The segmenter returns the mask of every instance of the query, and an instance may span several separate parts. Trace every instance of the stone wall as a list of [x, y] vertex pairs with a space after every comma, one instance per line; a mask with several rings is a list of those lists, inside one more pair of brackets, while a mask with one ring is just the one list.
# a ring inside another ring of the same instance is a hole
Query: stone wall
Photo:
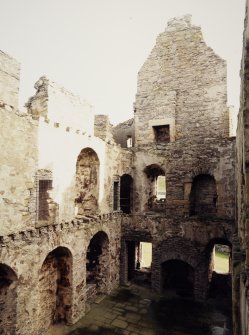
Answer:
[[180, 260], [188, 264], [193, 268], [195, 272], [194, 295], [197, 300], [204, 300], [207, 296], [210, 280], [208, 273], [213, 246], [218, 243], [231, 246], [232, 242], [232, 229], [233, 221], [229, 220], [225, 221], [221, 219], [208, 218], [204, 218], [200, 221], [197, 217], [193, 218], [177, 218], [173, 217], [169, 218], [150, 214], [136, 215], [132, 217], [127, 215], [122, 216], [122, 238], [121, 269], [121, 279], [123, 283], [127, 283], [128, 277], [128, 270], [127, 241], [144, 242], [151, 242], [153, 247], [152, 256], [152, 280], [151, 285], [154, 290], [162, 292], [162, 275], [161, 271], [163, 263], [168, 260]]
[[[83, 102], [72, 94], [43, 76], [36, 84], [37, 93], [27, 102], [27, 113], [21, 114], [5, 103], [0, 106], [1, 141], [0, 176], [1, 181], [0, 198], [1, 221], [0, 226], [0, 307], [1, 311], [0, 333], [25, 335], [46, 333], [48, 326], [54, 322], [74, 323], [82, 317], [97, 294], [110, 292], [119, 282], [119, 264], [121, 229], [119, 211], [113, 209], [113, 183], [126, 173], [132, 174], [133, 158], [131, 152], [123, 150], [114, 141], [108, 127], [105, 138], [94, 136], [92, 108], [89, 104]], [[86, 281], [87, 250], [91, 240], [98, 233], [106, 235], [104, 257], [99, 260], [101, 267], [97, 275], [102, 279], [89, 292]], [[2, 71], [12, 64], [8, 64], [0, 63]], [[16, 94], [16, 82], [9, 82]], [[2, 94], [2, 101], [7, 100], [8, 92]], [[80, 197], [81, 211], [76, 212]], [[11, 71], [16, 72], [15, 61]], [[3, 296], [11, 298], [6, 303]], [[89, 160], [89, 153], [95, 158]], [[87, 197], [82, 196], [87, 190]], [[93, 196], [94, 204], [90, 202]], [[9, 87], [7, 82], [6, 91]]]
[[0, 51], [0, 107], [3, 108], [3, 107], [9, 112], [16, 111], [18, 108], [19, 80], [20, 74], [20, 64], [16, 60], [12, 58], [4, 52]]
[[236, 210], [236, 224], [234, 228], [234, 234], [233, 273], [233, 311], [234, 335], [247, 335], [249, 332], [249, 303], [248, 296], [249, 274], [249, 255], [248, 242], [249, 238], [248, 215], [248, 208], [249, 176], [248, 172], [249, 162], [248, 158], [249, 138], [248, 130], [249, 124], [249, 97], [248, 92], [249, 82], [248, 78], [249, 64], [249, 56], [248, 52], [249, 40], [248, 7], [248, 1], [246, 1], [246, 12], [243, 43], [241, 69], [241, 96], [240, 109], [238, 119], [236, 145]]
[[85, 133], [89, 135], [93, 135], [94, 127], [94, 122], [93, 107], [88, 103], [59, 85], [45, 77], [41, 77], [35, 84], [36, 94], [32, 97], [29, 100], [26, 104], [27, 110], [34, 118], [38, 118], [41, 116], [46, 120], [48, 120], [52, 123], [59, 123], [60, 125], [68, 130], [73, 129], [78, 130], [78, 132]]
[[[190, 269], [193, 280], [193, 294], [196, 300], [203, 300], [207, 296], [211, 278], [212, 266], [212, 253], [215, 243], [232, 246], [232, 227], [235, 216], [235, 202], [234, 198], [235, 180], [234, 172], [235, 164], [234, 150], [235, 146], [234, 138], [229, 138], [229, 118], [226, 88], [226, 64], [203, 40], [200, 28], [192, 25], [189, 16], [171, 20], [165, 32], [159, 35], [154, 48], [138, 74], [138, 86], [134, 111], [135, 123], [134, 168], [133, 216], [124, 216], [122, 220], [122, 228], [121, 279], [125, 284], [131, 276], [131, 269], [135, 267], [136, 245], [140, 242], [152, 242], [151, 287], [160, 293], [163, 287], [164, 265], [168, 262], [179, 262]], [[166, 196], [159, 196], [157, 180], [159, 176], [166, 179]], [[200, 182], [196, 188], [196, 180]], [[211, 187], [208, 182], [212, 181]]]
[[[104, 215], [96, 219], [83, 219], [50, 226], [31, 229], [10, 235], [0, 237], [0, 261], [10, 267], [16, 274], [18, 278], [17, 288], [16, 307], [12, 306], [12, 310], [8, 312], [8, 316], [13, 318], [17, 310], [17, 319], [16, 334], [24, 335], [29, 334], [37, 335], [45, 333], [49, 324], [53, 322], [51, 312], [56, 310], [55, 302], [58, 297], [56, 294], [55, 280], [52, 279], [56, 274], [54, 266], [52, 273], [46, 256], [62, 247], [68, 251], [72, 258], [71, 264], [72, 278], [69, 284], [71, 293], [68, 306], [69, 316], [66, 322], [73, 323], [84, 315], [87, 302], [86, 297], [86, 252], [91, 239], [97, 232], [105, 232], [108, 237], [109, 245], [109, 258], [111, 260], [104, 265], [109, 267], [109, 276], [106, 282], [105, 292], [107, 293], [119, 284], [119, 261], [120, 239], [120, 218], [118, 214], [113, 215], [109, 215]], [[1, 332], [5, 326], [7, 331], [8, 322], [3, 320], [1, 315]], [[46, 280], [50, 278], [50, 283]], [[46, 296], [46, 300], [42, 298]]]
[[37, 122], [26, 116], [22, 116], [14, 112], [10, 112], [4, 108], [0, 108], [1, 147], [0, 164], [0, 181], [1, 185], [0, 196], [0, 210], [1, 214], [0, 231], [0, 235], [4, 235], [18, 230], [30, 228], [32, 225], [32, 220], [35, 209], [31, 207], [32, 190], [34, 186], [34, 178], [35, 172], [38, 167], [38, 131]]
[[155, 126], [170, 125], [170, 142], [191, 137], [201, 137], [203, 133], [207, 137], [227, 137], [229, 132], [229, 113], [227, 105], [226, 64], [212, 49], [205, 44], [200, 28], [191, 24], [191, 16], [186, 16], [169, 21], [166, 30], [158, 36], [155, 46], [139, 72], [135, 108], [135, 129], [137, 146], [155, 142]]

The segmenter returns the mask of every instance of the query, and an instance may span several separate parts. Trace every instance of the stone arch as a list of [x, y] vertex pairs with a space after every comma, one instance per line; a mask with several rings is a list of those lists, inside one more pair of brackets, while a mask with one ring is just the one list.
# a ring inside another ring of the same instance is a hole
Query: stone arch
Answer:
[[120, 179], [120, 210], [124, 211], [122, 212], [128, 214], [129, 214], [132, 212], [133, 192], [133, 178], [128, 174], [123, 174]]
[[0, 334], [5, 335], [11, 334], [15, 334], [16, 321], [17, 313], [17, 291], [18, 279], [16, 274], [12, 268], [5, 264], [0, 263]]
[[98, 156], [96, 152], [91, 148], [87, 147], [82, 150], [79, 155], [77, 159], [76, 166], [76, 196], [75, 200], [76, 210], [76, 214], [80, 215], [95, 214], [98, 210], [99, 188], [99, 172], [100, 164]]
[[72, 255], [70, 250], [65, 247], [59, 246], [47, 255], [43, 263], [39, 272], [39, 307], [40, 305], [39, 314], [39, 320], [42, 322], [41, 329], [48, 329], [51, 324], [58, 323], [71, 323], [72, 294]]
[[153, 211], [159, 211], [164, 210], [165, 206], [166, 196], [166, 181], [165, 172], [163, 168], [157, 164], [152, 164], [145, 167], [144, 172], [147, 177], [147, 185], [146, 189], [147, 197], [147, 202], [145, 208], [146, 210]]
[[97, 294], [107, 292], [108, 288], [110, 273], [110, 266], [109, 268], [110, 260], [110, 252], [109, 239], [107, 234], [103, 231], [99, 231], [92, 237], [90, 241], [87, 249], [86, 258], [86, 273], [87, 297], [89, 299]]
[[205, 259], [203, 251], [204, 247], [194, 241], [180, 237], [172, 237], [164, 240], [159, 243], [153, 245], [153, 258], [152, 281], [152, 286], [154, 290], [158, 292], [162, 292], [163, 288], [163, 268], [162, 264], [168, 261], [179, 261], [185, 263], [189, 266], [189, 269], [193, 269], [194, 278], [193, 281], [193, 294], [195, 300], [203, 300], [205, 296], [207, 289], [207, 282], [204, 282], [202, 274], [206, 267], [206, 264], [204, 264]]
[[215, 178], [209, 174], [199, 174], [194, 177], [189, 198], [190, 204], [190, 216], [196, 215], [201, 216], [209, 215], [213, 215], [217, 213], [217, 200], [218, 198], [216, 182]]

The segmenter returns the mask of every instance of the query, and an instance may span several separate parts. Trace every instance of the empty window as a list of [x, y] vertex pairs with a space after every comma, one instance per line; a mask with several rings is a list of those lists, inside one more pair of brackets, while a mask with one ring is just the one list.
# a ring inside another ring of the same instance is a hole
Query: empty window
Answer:
[[152, 243], [146, 242], [140, 242], [140, 264], [141, 268], [146, 268], [150, 269], [151, 268], [152, 258]]
[[52, 180], [39, 180], [39, 196], [38, 215], [38, 219], [41, 220], [48, 220], [49, 218], [49, 210], [48, 199], [50, 198], [49, 191], [50, 190], [52, 189]]
[[130, 136], [127, 136], [127, 148], [131, 148], [132, 146], [132, 136], [128, 135]]
[[157, 200], [161, 200], [166, 198], [166, 183], [165, 176], [163, 175], [159, 175], [156, 179], [156, 184], [155, 182], [156, 190], [156, 198]]
[[153, 126], [155, 138], [155, 142], [165, 143], [170, 142], [170, 129], [169, 125], [163, 125], [159, 126]]
[[214, 247], [213, 251], [214, 255], [214, 271], [218, 273], [221, 273], [226, 274], [230, 272], [229, 269], [230, 252], [230, 248], [228, 246], [224, 245], [216, 244]]

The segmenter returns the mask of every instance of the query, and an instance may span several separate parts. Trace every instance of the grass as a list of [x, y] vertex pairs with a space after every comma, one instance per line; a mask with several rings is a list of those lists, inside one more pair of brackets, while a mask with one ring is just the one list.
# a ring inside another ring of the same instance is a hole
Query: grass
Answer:
[[217, 251], [215, 251], [214, 264], [214, 270], [218, 273], [228, 273], [229, 271], [229, 254]]

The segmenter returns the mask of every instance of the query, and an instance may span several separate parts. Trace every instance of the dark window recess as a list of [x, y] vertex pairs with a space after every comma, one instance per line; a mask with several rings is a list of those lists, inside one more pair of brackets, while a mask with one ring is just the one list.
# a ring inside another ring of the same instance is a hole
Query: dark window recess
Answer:
[[40, 180], [39, 183], [39, 204], [38, 209], [39, 207], [38, 216], [38, 220], [48, 220], [49, 218], [49, 208], [48, 203], [49, 195], [48, 191], [52, 189], [52, 180]]
[[118, 210], [118, 203], [119, 187], [119, 182], [115, 181], [113, 187], [114, 187], [113, 192], [113, 209], [114, 211]]
[[132, 197], [132, 181], [133, 183], [132, 177], [126, 174], [122, 176], [120, 180], [120, 208], [123, 212], [128, 214], [131, 213]]
[[153, 127], [155, 136], [155, 141], [158, 142], [170, 142], [170, 129], [169, 125], [163, 125], [161, 126], [155, 126]]

